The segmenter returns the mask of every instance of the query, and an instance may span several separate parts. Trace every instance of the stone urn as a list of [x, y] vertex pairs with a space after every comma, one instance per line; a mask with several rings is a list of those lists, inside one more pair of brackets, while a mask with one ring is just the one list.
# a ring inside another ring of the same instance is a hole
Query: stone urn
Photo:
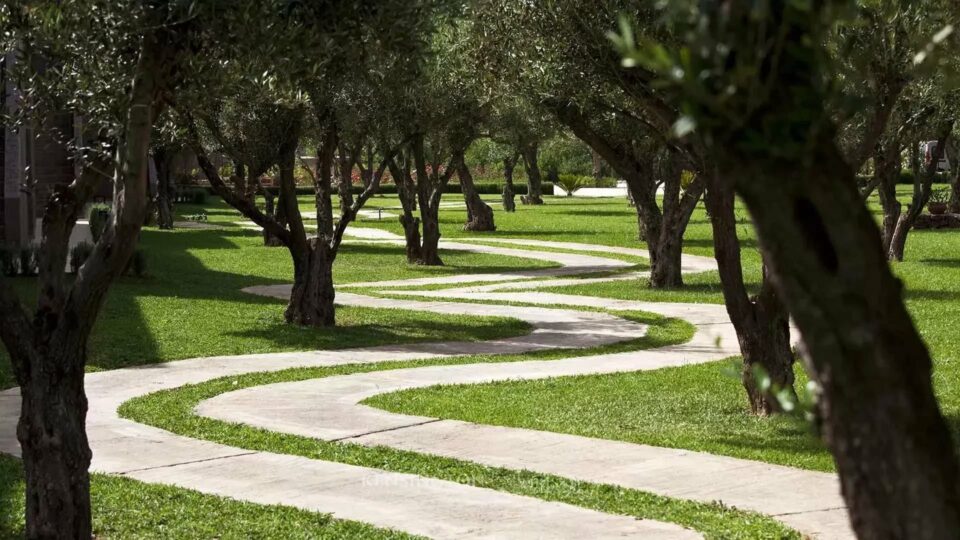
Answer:
[[936, 215], [942, 215], [946, 213], [947, 209], [947, 203], [939, 202], [932, 202], [928, 204], [928, 209], [931, 214]]

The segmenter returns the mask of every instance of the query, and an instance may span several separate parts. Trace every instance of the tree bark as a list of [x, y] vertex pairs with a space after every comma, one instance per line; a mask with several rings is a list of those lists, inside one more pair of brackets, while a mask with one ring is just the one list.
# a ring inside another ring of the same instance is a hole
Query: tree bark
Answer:
[[522, 150], [522, 155], [528, 179], [528, 194], [520, 199], [523, 204], [536, 205], [543, 204], [542, 193], [542, 175], [538, 164], [539, 154], [539, 143], [533, 143], [525, 146]]
[[417, 188], [411, 176], [409, 162], [408, 160], [404, 160], [403, 166], [398, 165], [395, 160], [390, 160], [389, 165], [390, 170], [398, 189], [398, 197], [401, 204], [402, 212], [400, 220], [404, 230], [406, 258], [409, 264], [422, 264], [421, 259], [422, 245], [420, 231], [420, 219], [414, 215], [417, 210]]
[[176, 195], [176, 187], [173, 181], [172, 167], [173, 153], [166, 148], [160, 147], [155, 151], [153, 159], [154, 159], [158, 178], [158, 187], [156, 201], [156, 205], [158, 217], [158, 227], [163, 230], [170, 230], [174, 228], [174, 216], [173, 201]]
[[[87, 402], [84, 391], [82, 373], [63, 373], [58, 370], [33, 370], [27, 384], [21, 387], [21, 413], [17, 431], [21, 445], [26, 483], [27, 538], [89, 538], [91, 529], [89, 482], [88, 471], [91, 455], [85, 429]], [[85, 364], [85, 346], [79, 349], [52, 351], [46, 359], [66, 366], [76, 366]]]
[[335, 257], [327, 245], [318, 238], [309, 238], [306, 251], [290, 250], [294, 260], [294, 281], [289, 302], [285, 312], [285, 320], [289, 323], [302, 326], [321, 327], [335, 327], [335, 295], [332, 268]]
[[[836, 131], [823, 107], [823, 97], [812, 81], [824, 80], [821, 4], [800, 6], [790, 3], [771, 4], [761, 22], [748, 4], [725, 3], [724, 24], [705, 29], [729, 45], [729, 58], [755, 58], [764, 68], [762, 100], [749, 87], [723, 103], [728, 112], [742, 113], [735, 123], [719, 122], [709, 113], [698, 118], [698, 129], [711, 146], [710, 154], [722, 177], [730, 179], [751, 213], [777, 285], [803, 337], [803, 355], [820, 389], [818, 403], [823, 437], [834, 457], [854, 530], [860, 539], [955, 538], [960, 528], [960, 469], [952, 436], [932, 390], [932, 360], [903, 302], [901, 283], [893, 274], [882, 251], [879, 232], [857, 189], [855, 174], [836, 146]], [[760, 25], [776, 29], [775, 41], [758, 53], [755, 33], [738, 31]]]
[[430, 266], [443, 266], [443, 262], [439, 255], [439, 241], [441, 236], [439, 224], [439, 210], [438, 206], [420, 204], [420, 219], [423, 231], [422, 236], [422, 243], [420, 251], [419, 264]]
[[[743, 277], [740, 252], [741, 248], [737, 235], [732, 188], [712, 173], [707, 198], [714, 238], [715, 253], [727, 311], [736, 330], [743, 360], [741, 379], [752, 414], [763, 416], [781, 412], [782, 407], [774, 392], [784, 389], [795, 397], [793, 365], [794, 359], [790, 345], [789, 318], [785, 305], [781, 302], [765, 266], [760, 293], [753, 298], [749, 297]], [[770, 378], [771, 391], [763, 392], [757, 385], [758, 367]]]
[[889, 253], [894, 231], [903, 207], [897, 198], [896, 187], [902, 171], [902, 164], [900, 154], [900, 144], [898, 140], [891, 140], [879, 146], [874, 156], [874, 169], [875, 181], [883, 214], [881, 229], [881, 242], [884, 253]]
[[472, 175], [462, 154], [457, 159], [457, 171], [467, 208], [468, 220], [464, 226], [464, 230], [477, 232], [484, 231], [496, 231], [493, 209], [483, 201], [476, 190]]
[[638, 216], [638, 224], [648, 246], [651, 269], [649, 282], [651, 288], [679, 288], [683, 285], [681, 260], [682, 256], [683, 236], [690, 218], [704, 190], [705, 181], [702, 176], [697, 177], [681, 195], [682, 166], [678, 155], [670, 150], [660, 161], [659, 174], [664, 183], [663, 210], [657, 205], [656, 193], [648, 178], [655, 174], [653, 161], [647, 162], [633, 172], [637, 173], [627, 179], [628, 185], [632, 185], [631, 191]]
[[903, 261], [907, 238], [917, 219], [926, 207], [931, 195], [932, 185], [939, 162], [942, 158], [951, 133], [953, 128], [953, 122], [946, 122], [938, 130], [936, 150], [932, 153], [930, 161], [920, 173], [919, 158], [913, 158], [914, 164], [914, 188], [912, 200], [906, 211], [900, 214], [896, 222], [890, 241], [888, 256], [889, 260]]
[[954, 138], [950, 142], [945, 149], [949, 152], [948, 157], [951, 169], [951, 196], [948, 210], [952, 213], [960, 213], [960, 145]]
[[516, 208], [515, 197], [515, 190], [513, 180], [514, 170], [517, 158], [515, 157], [508, 157], [503, 159], [504, 173], [504, 177], [505, 181], [502, 194], [502, 203], [504, 211], [509, 212], [515, 212]]

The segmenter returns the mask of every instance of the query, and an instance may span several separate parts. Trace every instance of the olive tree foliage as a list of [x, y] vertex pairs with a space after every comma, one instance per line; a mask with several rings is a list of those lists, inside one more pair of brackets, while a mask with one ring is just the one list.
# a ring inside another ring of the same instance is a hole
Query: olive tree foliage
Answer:
[[[400, 145], [382, 132], [391, 132], [387, 126], [397, 123], [395, 105], [415, 81], [431, 26], [434, 2], [358, 1], [353, 2], [260, 6], [256, 17], [277, 19], [284, 33], [279, 37], [250, 33], [239, 56], [235, 48], [212, 52], [209, 62], [229, 66], [230, 92], [209, 97], [204, 106], [184, 109], [181, 115], [191, 134], [190, 141], [204, 172], [217, 194], [263, 229], [269, 240], [289, 249], [294, 263], [294, 284], [285, 316], [289, 323], [310, 326], [334, 326], [335, 314], [332, 268], [347, 227], [378, 188], [384, 172]], [[313, 182], [318, 236], [308, 235], [297, 203], [294, 171], [298, 161], [297, 149], [309, 141], [315, 153], [307, 167]], [[354, 197], [351, 179], [353, 170], [364, 152], [378, 156], [379, 166], [370, 172], [362, 193]], [[212, 148], [225, 153], [244, 167], [230, 179], [222, 179], [210, 156]], [[260, 177], [271, 167], [277, 167], [278, 198], [274, 206], [272, 193], [263, 187]], [[258, 43], [269, 38], [279, 48], [275, 55], [261, 55]], [[258, 194], [266, 195], [267, 209], [263, 211], [255, 201]], [[205, 84], [196, 84], [196, 94], [205, 94]]]
[[[651, 287], [674, 287], [682, 285], [680, 266], [683, 233], [704, 188], [702, 175], [684, 189], [680, 185], [680, 172], [684, 169], [694, 170], [698, 167], [686, 149], [666, 137], [678, 114], [652, 85], [639, 92], [631, 82], [639, 75], [623, 70], [618, 54], [611, 49], [606, 33], [617, 24], [618, 16], [624, 12], [650, 23], [645, 26], [657, 38], [668, 39], [667, 29], [659, 26], [660, 19], [651, 2], [616, 0], [589, 3], [567, 0], [525, 2], [517, 0], [478, 0], [478, 10], [485, 24], [474, 33], [475, 50], [481, 65], [511, 85], [514, 94], [528, 97], [553, 114], [559, 123], [571, 131], [604, 159], [627, 183], [636, 206], [641, 239], [647, 243], [651, 256]], [[657, 179], [666, 179], [662, 207], [656, 196]], [[668, 162], [666, 167], [658, 167], [658, 162]]]
[[489, 85], [496, 85], [488, 91], [491, 95], [490, 128], [491, 137], [505, 148], [506, 154], [502, 157], [505, 176], [503, 199], [504, 208], [510, 211], [515, 210], [513, 180], [513, 171], [519, 159], [523, 161], [528, 182], [527, 196], [521, 197], [523, 204], [542, 204], [542, 171], [540, 167], [540, 153], [543, 143], [554, 135], [557, 131], [555, 123], [548, 113], [529, 101], [513, 94], [497, 79], [496, 74], [488, 73]]
[[[87, 403], [83, 384], [88, 338], [112, 283], [123, 270], [135, 248], [146, 211], [148, 154], [155, 122], [167, 106], [176, 99], [180, 84], [196, 72], [195, 52], [206, 44], [231, 37], [204, 33], [208, 21], [233, 17], [239, 2], [190, 2], [79, 0], [67, 2], [30, 2], [9, 0], [0, 4], [0, 26], [15, 111], [4, 119], [13, 129], [49, 130], [52, 119], [67, 116], [83, 118], [83, 129], [77, 133], [57, 132], [49, 134], [72, 151], [80, 171], [70, 184], [56, 186], [43, 211], [36, 304], [29, 310], [0, 276], [0, 337], [8, 353], [22, 395], [18, 431], [26, 480], [26, 535], [30, 538], [90, 538], [91, 525], [88, 469], [91, 455], [85, 431]], [[106, 180], [114, 185], [112, 217], [90, 256], [72, 281], [65, 276], [69, 239], [78, 218], [99, 185]]]
[[900, 176], [904, 150], [918, 148], [921, 141], [938, 140], [941, 153], [948, 147], [955, 102], [948, 80], [954, 71], [955, 58], [938, 53], [939, 44], [951, 34], [951, 16], [948, 4], [936, 1], [895, 0], [859, 1], [851, 10], [854, 15], [838, 23], [831, 37], [829, 50], [839, 74], [835, 81], [836, 89], [829, 101], [838, 125], [838, 140], [849, 165], [859, 172], [872, 157], [874, 175], [861, 190], [865, 199], [877, 190], [884, 213], [882, 239], [884, 250], [891, 260], [902, 260], [907, 235], [929, 198], [933, 170], [914, 166], [915, 192], [908, 210], [904, 213], [896, 195], [896, 184]]
[[[855, 532], [862, 538], [952, 538], [960, 528], [960, 472], [952, 437], [933, 393], [930, 356], [903, 303], [901, 284], [891, 271], [881, 246], [879, 231], [858, 190], [854, 170], [838, 142], [836, 120], [824, 104], [836, 98], [836, 59], [825, 45], [837, 23], [856, 16], [856, 6], [847, 2], [769, 3], [757, 8], [732, 1], [681, 3], [683, 45], [640, 45], [627, 28], [615, 40], [628, 62], [661, 73], [661, 82], [679, 92], [688, 127], [697, 131], [723, 183], [741, 196], [752, 216], [778, 291], [782, 294], [804, 339], [802, 353], [819, 391], [817, 407], [823, 436], [834, 457]], [[931, 43], [941, 33], [935, 26], [927, 29]], [[947, 9], [937, 2], [929, 2], [926, 9]]]
[[[698, 135], [684, 128], [683, 115], [675, 90], [658, 83], [659, 74], [642, 66], [624, 67], [621, 56], [612, 46], [607, 34], [624, 18], [633, 22], [638, 40], [679, 45], [679, 38], [670, 20], [657, 10], [657, 3], [635, 0], [606, 0], [588, 3], [566, 0], [525, 2], [517, 0], [478, 0], [487, 23], [475, 37], [477, 55], [519, 94], [532, 97], [605, 161], [627, 184], [636, 210], [641, 239], [647, 242], [651, 261], [651, 287], [674, 287], [682, 285], [681, 257], [685, 227], [708, 184], [716, 180], [716, 171]], [[736, 328], [744, 360], [743, 381], [752, 410], [758, 414], [771, 414], [781, 409], [776, 393], [793, 393], [793, 356], [790, 349], [788, 314], [765, 271], [760, 294], [751, 295], [744, 281], [732, 197], [717, 188], [707, 201], [712, 218], [717, 259], [728, 311]], [[768, 389], [758, 387], [754, 374], [762, 369], [772, 381]], [[683, 186], [684, 169], [696, 173], [693, 182]], [[656, 194], [662, 185], [662, 203]]]

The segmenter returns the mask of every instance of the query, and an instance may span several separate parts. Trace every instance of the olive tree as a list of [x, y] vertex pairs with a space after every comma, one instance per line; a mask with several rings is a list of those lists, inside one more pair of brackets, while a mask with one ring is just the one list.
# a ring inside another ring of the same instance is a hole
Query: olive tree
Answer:
[[[69, 185], [58, 185], [44, 206], [36, 305], [29, 312], [11, 286], [0, 277], [0, 337], [9, 355], [22, 398], [17, 434], [21, 446], [26, 482], [26, 533], [28, 538], [91, 538], [89, 466], [91, 454], [85, 430], [87, 402], [83, 386], [89, 336], [112, 283], [123, 271], [136, 246], [146, 210], [148, 156], [154, 124], [166, 105], [176, 96], [178, 84], [191, 69], [192, 54], [198, 44], [198, 31], [214, 10], [225, 16], [218, 3], [193, 6], [170, 2], [116, 2], [89, 0], [64, 3], [5, 2], [0, 9], [0, 23], [17, 103], [19, 121], [45, 126], [44, 117], [68, 113], [84, 117], [88, 137], [65, 141], [75, 152], [79, 173]], [[115, 186], [111, 220], [73, 281], [65, 276], [70, 235], [85, 206], [104, 179]]]
[[[289, 251], [294, 265], [293, 287], [285, 314], [286, 322], [304, 326], [330, 327], [335, 325], [333, 266], [348, 226], [378, 189], [384, 173], [401, 144], [370, 132], [371, 125], [392, 123], [397, 110], [390, 105], [404, 97], [419, 68], [431, 2], [365, 2], [358, 0], [333, 4], [299, 5], [273, 15], [283, 22], [284, 38], [278, 40], [282, 53], [276, 57], [263, 57], [256, 49], [262, 37], [249, 31], [245, 37], [248, 46], [239, 62], [226, 62], [235, 55], [235, 49], [223, 49], [224, 59], [211, 54], [210, 62], [237, 66], [227, 93], [213, 96], [201, 106], [181, 111], [201, 167], [215, 192]], [[315, 164], [309, 170], [314, 184], [317, 236], [309, 235], [298, 205], [295, 175], [298, 148], [309, 139], [315, 146]], [[354, 164], [361, 159], [360, 150], [369, 145], [376, 147], [380, 162], [360, 194], [353, 196], [351, 178]], [[244, 165], [245, 177], [222, 178], [203, 140], [214, 140], [217, 147]], [[263, 211], [256, 203], [256, 193], [267, 193], [260, 181], [261, 174], [275, 165], [278, 170], [279, 191], [274, 211]], [[205, 93], [205, 84], [196, 84], [196, 93]]]
[[960, 528], [960, 471], [951, 435], [932, 390], [930, 356], [903, 303], [901, 284], [891, 271], [881, 247], [879, 231], [858, 190], [854, 171], [838, 143], [835, 119], [823, 105], [830, 97], [835, 72], [824, 45], [842, 6], [840, 2], [768, 3], [761, 6], [725, 1], [683, 4], [688, 23], [685, 43], [675, 55], [665, 47], [636, 47], [628, 31], [617, 39], [629, 63], [636, 62], [661, 73], [662, 79], [682, 93], [683, 105], [722, 181], [741, 196], [752, 216], [778, 290], [803, 336], [802, 354], [819, 389], [818, 411], [824, 438], [834, 457], [855, 532], [862, 538], [952, 538]]

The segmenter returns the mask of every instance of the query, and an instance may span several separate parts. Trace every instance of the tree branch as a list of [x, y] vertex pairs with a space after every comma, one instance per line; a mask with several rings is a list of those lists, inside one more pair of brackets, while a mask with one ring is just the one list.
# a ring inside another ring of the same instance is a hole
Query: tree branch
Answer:
[[183, 114], [187, 135], [187, 144], [193, 151], [201, 168], [215, 193], [239, 212], [288, 246], [291, 239], [291, 232], [272, 217], [265, 214], [251, 201], [247, 198], [238, 194], [225, 183], [209, 158], [207, 153], [201, 142], [195, 121], [189, 114]]

